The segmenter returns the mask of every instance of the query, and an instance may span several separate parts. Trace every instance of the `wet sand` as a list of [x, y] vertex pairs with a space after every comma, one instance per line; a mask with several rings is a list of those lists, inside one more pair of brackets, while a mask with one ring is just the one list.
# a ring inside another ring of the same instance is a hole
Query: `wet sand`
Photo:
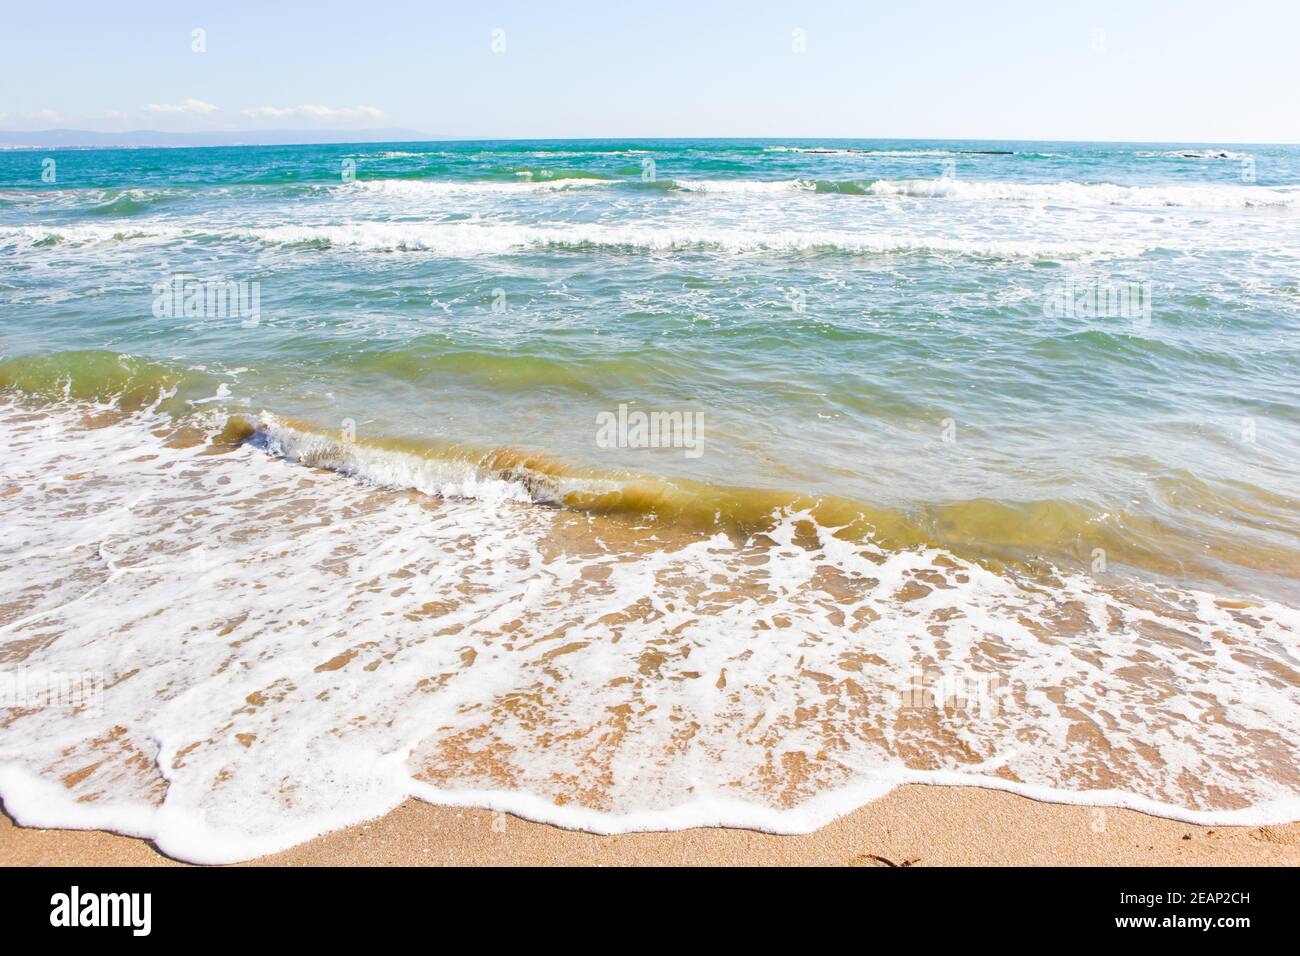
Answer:
[[[378, 756], [417, 741], [404, 770], [424, 785], [531, 792], [562, 806], [608, 808], [640, 796], [616, 790], [629, 781], [669, 807], [682, 804], [698, 782], [760, 795], [773, 806], [796, 807], [881, 749], [914, 770], [954, 767], [1070, 789], [1119, 787], [1177, 805], [1227, 810], [1298, 792], [1291, 611], [1219, 601], [1188, 607], [1145, 592], [1124, 597], [1076, 580], [1095, 608], [1051, 597], [1050, 581], [1012, 582], [942, 555], [849, 550], [799, 518], [743, 543], [663, 536], [617, 518], [507, 503], [499, 507], [363, 485], [335, 472], [285, 462], [247, 444], [212, 454], [195, 433], [161, 430], [151, 418], [92, 428], [72, 414], [34, 416], [15, 405], [3, 431], [38, 480], [17, 483], [2, 509], [26, 547], [9, 555], [5, 666], [113, 676], [112, 691], [86, 707], [12, 709], [0, 724], [10, 754], [82, 800], [160, 801], [170, 792], [172, 814], [210, 814], [262, 834], [286, 827], [284, 780], [300, 781], [306, 807], [326, 806], [348, 819], [392, 804], [404, 786], [348, 809], [325, 767], [347, 776], [358, 750]], [[497, 814], [408, 803], [382, 817], [261, 860], [273, 864], [728, 864], [919, 865], [986, 864], [1300, 864], [1300, 826], [1198, 828], [1133, 812], [1047, 804], [984, 789], [911, 785], [803, 837], [720, 828], [602, 838]], [[96, 832], [23, 830], [0, 821], [0, 864], [166, 864], [147, 842]], [[941, 662], [958, 673], [1007, 678], [1005, 695], [992, 686], [925, 684]], [[1189, 747], [1161, 752], [1154, 742], [1172, 736]], [[157, 754], [159, 727], [177, 740]], [[324, 750], [295, 746], [305, 733]]]
[[[824, 865], [835, 866], [1078, 865], [1108, 866], [1223, 865], [1300, 866], [1300, 823], [1265, 827], [1199, 827], [1128, 811], [1042, 803], [1007, 793], [965, 787], [905, 786], [811, 834], [787, 836], [724, 828], [603, 836], [566, 830], [488, 811], [447, 808], [408, 801], [381, 819], [324, 835], [298, 847], [250, 862], [254, 865], [299, 866], [391, 865], [609, 865]], [[145, 841], [103, 832], [25, 829], [0, 817], [0, 863], [7, 865], [174, 865]]]

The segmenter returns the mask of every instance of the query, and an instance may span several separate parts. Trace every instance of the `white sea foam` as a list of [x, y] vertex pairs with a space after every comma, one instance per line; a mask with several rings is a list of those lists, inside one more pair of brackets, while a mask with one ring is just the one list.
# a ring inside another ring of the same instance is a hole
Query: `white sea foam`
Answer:
[[[1300, 201], [1300, 188], [1233, 184], [1186, 186], [1128, 186], [1106, 183], [1090, 184], [1071, 182], [1027, 183], [946, 178], [906, 180], [848, 181], [840, 184], [869, 196], [899, 196], [922, 199], [954, 199], [967, 201], [1048, 204], [1074, 206], [1121, 206], [1145, 208], [1179, 207], [1203, 209], [1295, 208]], [[515, 183], [412, 180], [369, 180], [334, 189], [345, 194], [348, 190], [400, 196], [502, 194], [617, 186], [622, 180], [582, 179], [533, 180]], [[683, 191], [719, 195], [741, 195], [776, 198], [785, 194], [818, 191], [835, 192], [836, 182], [805, 179], [778, 180], [725, 179], [673, 180], [675, 186]]]
[[160, 243], [199, 239], [250, 240], [275, 245], [324, 245], [370, 251], [419, 251], [451, 256], [498, 255], [531, 250], [595, 249], [665, 252], [684, 250], [772, 253], [839, 252], [851, 254], [941, 254], [1009, 258], [1065, 258], [1081, 256], [1137, 256], [1157, 246], [1153, 241], [1115, 238], [1102, 241], [1051, 241], [986, 239], [978, 236], [915, 235], [861, 231], [792, 229], [779, 231], [696, 225], [641, 223], [537, 226], [502, 222], [357, 221], [346, 224], [301, 224], [253, 228], [232, 227], [220, 232], [207, 228], [145, 224], [126, 230], [107, 225], [0, 228], [0, 248], [72, 244], [117, 243], [126, 241]]
[[727, 194], [779, 194], [794, 191], [815, 191], [816, 183], [810, 180], [797, 179], [768, 181], [758, 180], [677, 180], [673, 183], [680, 189], [692, 192]]
[[867, 159], [880, 158], [950, 157], [957, 156], [975, 158], [986, 156], [1012, 156], [1034, 158], [1055, 158], [1061, 154], [1038, 152], [1027, 152], [1003, 150], [958, 150], [937, 148], [889, 149], [877, 149], [861, 148], [772, 146], [763, 148], [767, 152], [786, 152], [851, 156]]
[[122, 225], [106, 224], [0, 227], [0, 248], [69, 243], [78, 244], [125, 241], [129, 240], [165, 242], [184, 237], [198, 231], [176, 226], [166, 226], [154, 223], [138, 225]]
[[426, 251], [451, 255], [498, 254], [530, 249], [598, 248], [664, 252], [694, 249], [715, 249], [730, 252], [794, 252], [837, 251], [856, 254], [925, 253], [1002, 257], [1052, 258], [1085, 255], [1137, 255], [1151, 247], [1147, 243], [1119, 240], [1108, 242], [1048, 242], [886, 234], [832, 230], [799, 230], [767, 231], [752, 229], [645, 224], [536, 226], [501, 223], [468, 223], [386, 222], [377, 221], [325, 226], [284, 226], [249, 230], [246, 235], [273, 244], [318, 243], [376, 251]]
[[471, 196], [475, 194], [491, 194], [510, 195], [539, 192], [594, 188], [616, 184], [617, 180], [590, 178], [557, 178], [506, 182], [482, 181], [455, 181], [403, 179], [357, 180], [349, 184], [331, 187], [336, 194], [364, 193], [417, 198], [423, 196]]
[[1250, 154], [1220, 149], [1189, 149], [1185, 150], [1147, 151], [1140, 151], [1135, 155], [1146, 158], [1156, 157], [1165, 158], [1240, 160], [1250, 158]]
[[[838, 184], [871, 196], [897, 196], [922, 199], [951, 199], [976, 202], [1008, 202], [1077, 206], [1180, 207], [1199, 209], [1243, 209], [1259, 207], [1294, 208], [1300, 203], [1300, 189], [1293, 187], [1270, 188], [1253, 185], [1159, 186], [1127, 186], [1112, 184], [1087, 184], [1071, 182], [1033, 183], [970, 180], [958, 178], [905, 180], [847, 181]], [[746, 180], [714, 180], [678, 181], [676, 185], [687, 191], [721, 194], [777, 195], [784, 193], [820, 190], [834, 193], [837, 182], [803, 179], [768, 181]]]
[[825, 147], [770, 146], [763, 149], [767, 152], [781, 152], [870, 157], [876, 156], [885, 157], [917, 157], [962, 155], [958, 151], [943, 149], [907, 149], [903, 150]]
[[865, 188], [873, 195], [894, 195], [910, 197], [1091, 206], [1182, 207], [1206, 209], [1237, 209], [1257, 207], [1295, 208], [1300, 198], [1300, 189], [1293, 187], [1270, 188], [1252, 185], [1176, 186], [1127, 186], [1112, 184], [1086, 184], [1070, 182], [1032, 183], [997, 182], [939, 178], [935, 179], [876, 181]]
[[[163, 442], [164, 422], [146, 415], [108, 427], [83, 427], [76, 409], [36, 415], [0, 408], [0, 449], [11, 493], [1, 496], [0, 637], [6, 668], [102, 673], [105, 689], [99, 708], [0, 709], [0, 795], [23, 825], [108, 828], [154, 839], [166, 853], [205, 863], [249, 858], [385, 812], [409, 796], [457, 806], [484, 806], [600, 833], [717, 824], [806, 832], [906, 781], [993, 786], [1048, 800], [1129, 807], [1205, 824], [1267, 824], [1299, 819], [1300, 695], [1286, 678], [1300, 659], [1300, 613], [1272, 603], [1235, 608], [1197, 591], [1107, 589], [1076, 574], [1049, 583], [995, 573], [930, 548], [895, 553], [839, 539], [795, 513], [762, 538], [739, 543], [721, 535], [667, 540], [643, 531], [611, 548], [588, 534], [572, 546], [583, 519], [500, 495], [450, 499], [376, 490], [374, 484], [442, 491], [444, 480], [383, 454], [342, 455], [268, 419], [273, 444], [253, 443], [219, 455]], [[1006, 682], [996, 708], [910, 710], [898, 699], [919, 671], [996, 674]]]
[[292, 461], [354, 477], [370, 485], [386, 488], [415, 490], [435, 497], [479, 500], [495, 504], [506, 501], [529, 502], [536, 500], [526, 487], [518, 482], [481, 474], [473, 462], [420, 457], [413, 454], [339, 440], [332, 437], [300, 430], [281, 423], [274, 415], [263, 413], [254, 443], [271, 453]]

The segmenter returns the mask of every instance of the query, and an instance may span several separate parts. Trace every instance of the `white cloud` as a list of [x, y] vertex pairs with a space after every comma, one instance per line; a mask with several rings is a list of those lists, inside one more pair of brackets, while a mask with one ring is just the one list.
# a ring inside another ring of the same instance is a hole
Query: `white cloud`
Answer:
[[218, 108], [214, 105], [195, 98], [189, 98], [179, 104], [150, 104], [144, 108], [146, 112], [163, 114], [168, 113], [199, 113], [203, 114], [215, 112]]
[[324, 122], [348, 122], [360, 120], [376, 120], [386, 116], [383, 110], [370, 106], [359, 106], [334, 108], [321, 105], [306, 104], [295, 106], [283, 107], [265, 106], [241, 110], [244, 115], [257, 118], [270, 119], [308, 119]]
[[55, 111], [48, 109], [42, 109], [29, 113], [23, 114], [23, 119], [30, 121], [44, 122], [48, 122], [52, 123], [60, 120], [60, 115]]

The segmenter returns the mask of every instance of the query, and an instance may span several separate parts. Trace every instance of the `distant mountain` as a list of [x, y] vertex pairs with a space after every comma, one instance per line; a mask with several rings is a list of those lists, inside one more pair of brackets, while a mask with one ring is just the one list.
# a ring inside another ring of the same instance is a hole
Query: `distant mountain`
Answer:
[[427, 141], [438, 138], [429, 134], [409, 129], [392, 128], [387, 129], [315, 130], [266, 130], [226, 132], [183, 133], [142, 130], [116, 133], [69, 129], [59, 129], [25, 132], [0, 132], [0, 148], [155, 147], [183, 147], [253, 145], [287, 145], [333, 143]]

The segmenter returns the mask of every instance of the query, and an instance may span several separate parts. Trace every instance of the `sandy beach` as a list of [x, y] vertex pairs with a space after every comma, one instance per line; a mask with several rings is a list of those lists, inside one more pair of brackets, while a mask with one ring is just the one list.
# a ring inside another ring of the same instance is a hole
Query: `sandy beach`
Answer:
[[[288, 851], [251, 861], [248, 865], [345, 866], [349, 865], [686, 866], [924, 866], [967, 865], [1196, 866], [1217, 865], [1300, 866], [1300, 823], [1265, 827], [1199, 827], [1129, 811], [1041, 803], [1008, 793], [961, 787], [906, 786], [806, 836], [781, 836], [745, 830], [716, 828], [606, 836], [566, 830], [487, 811], [444, 808], [410, 800], [380, 819], [322, 836]], [[103, 832], [17, 828], [7, 816], [0, 819], [0, 861], [7, 865], [144, 866], [178, 865], [144, 841]]]
[[[1207, 0], [1066, 8], [1004, 4], [680, 3], [626, 11], [577, 0], [541, 5], [371, 3], [330, 13], [249, 3], [191, 4], [180, 17], [71, 0], [53, 18], [33, 4], [7, 8], [0, 106], [0, 871], [7, 929], [20, 934], [262, 945], [370, 947], [395, 928], [424, 936], [448, 923], [532, 940], [560, 914], [547, 895], [484, 887], [503, 867], [764, 868], [957, 868], [859, 887], [848, 909], [796, 877], [755, 921], [677, 879], [655, 896], [728, 937], [783, 921], [925, 940], [1048, 941], [1285, 932], [1300, 863], [1300, 144], [1299, 2], [1253, 0], [1244, 16]], [[620, 882], [579, 897], [614, 934], [648, 922]], [[452, 884], [380, 868], [474, 868]], [[277, 870], [330, 867], [325, 886]]]

